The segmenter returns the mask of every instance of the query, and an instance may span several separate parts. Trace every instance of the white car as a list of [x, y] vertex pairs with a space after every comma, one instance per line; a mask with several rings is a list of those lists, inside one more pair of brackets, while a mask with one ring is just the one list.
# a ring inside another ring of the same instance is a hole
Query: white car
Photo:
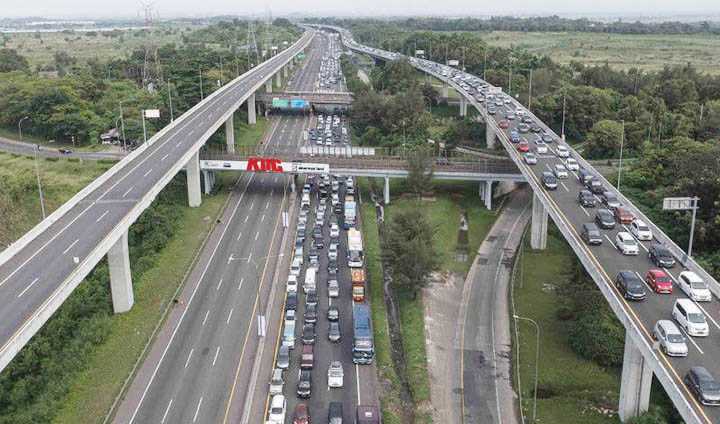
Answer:
[[669, 356], [679, 356], [683, 357], [688, 355], [688, 349], [685, 338], [681, 331], [677, 328], [676, 324], [669, 320], [659, 320], [656, 324], [653, 331], [653, 338], [658, 341], [662, 351]]
[[537, 164], [537, 158], [533, 153], [529, 152], [523, 154], [523, 158], [527, 165], [533, 165]]
[[557, 156], [560, 158], [569, 158], [570, 154], [569, 150], [566, 146], [562, 145], [558, 145], [556, 149]]
[[285, 395], [279, 394], [273, 396], [271, 402], [269, 412], [268, 420], [272, 423], [284, 424], [286, 415], [286, 400]]
[[556, 164], [554, 167], [554, 173], [556, 177], [560, 179], [564, 179], [568, 178], [568, 174], [567, 170], [563, 164]]
[[569, 171], [579, 171], [579, 165], [577, 161], [573, 158], [567, 158], [566, 160], [565, 165]]
[[293, 325], [296, 319], [296, 310], [290, 309], [288, 309], [285, 314], [285, 326], [288, 326]]
[[331, 260], [337, 260], [338, 254], [338, 244], [336, 243], [331, 243], [328, 250], [328, 258]]
[[639, 248], [637, 243], [630, 233], [622, 231], [624, 232], [619, 232], [616, 236], [615, 244], [617, 249], [624, 255], [639, 255]]
[[541, 140], [539, 138], [535, 140], [536, 148], [536, 150], [538, 154], [545, 154], [549, 151], [548, 150], [546, 143]]
[[341, 361], [332, 361], [329, 366], [328, 371], [328, 388], [342, 388], [344, 384], [344, 373]]
[[289, 292], [297, 292], [298, 288], [297, 276], [293, 275], [289, 275], [288, 278], [286, 285], [286, 291]]
[[712, 295], [707, 285], [697, 274], [692, 271], [682, 271], [678, 277], [677, 282], [682, 291], [691, 299], [698, 302], [708, 302], [712, 300]]
[[639, 240], [644, 241], [648, 241], [652, 240], [653, 236], [652, 232], [648, 226], [641, 220], [636, 219], [629, 225], [630, 232]]
[[339, 297], [339, 285], [338, 281], [333, 279], [334, 280], [328, 280], [327, 284], [328, 286], [328, 297], [331, 298], [335, 298]]
[[336, 223], [332, 223], [330, 227], [330, 237], [333, 238], [339, 238], [340, 233], [338, 224]]

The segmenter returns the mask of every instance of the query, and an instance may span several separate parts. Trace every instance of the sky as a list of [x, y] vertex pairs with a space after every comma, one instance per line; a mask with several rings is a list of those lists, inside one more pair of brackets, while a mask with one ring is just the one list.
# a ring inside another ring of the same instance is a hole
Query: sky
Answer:
[[[492, 2], [480, 0], [297, 0], [177, 0], [153, 0], [152, 4], [161, 18], [202, 16], [263, 14], [268, 7], [274, 16], [294, 14], [311, 15], [375, 16], [390, 15], [445, 15], [454, 16], [506, 14], [519, 15], [596, 15], [646, 17], [686, 14], [717, 19], [720, 12], [720, 0], [505, 0]], [[141, 9], [141, 0], [0, 0], [0, 17], [138, 17]]]

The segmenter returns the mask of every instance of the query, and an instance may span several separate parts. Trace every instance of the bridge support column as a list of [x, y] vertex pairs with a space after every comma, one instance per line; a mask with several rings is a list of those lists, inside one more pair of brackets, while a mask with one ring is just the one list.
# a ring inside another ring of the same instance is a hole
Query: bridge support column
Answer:
[[247, 105], [248, 123], [252, 125], [256, 124], [256, 97], [255, 93], [252, 93], [248, 98], [246, 101]]
[[282, 86], [282, 75], [281, 70], [278, 70], [275, 75], [275, 85], [277, 88], [281, 88]]
[[128, 234], [127, 229], [109, 250], [107, 255], [109, 268], [111, 293], [114, 313], [128, 312], [132, 307], [134, 303], [134, 298], [130, 267], [129, 259]]
[[496, 138], [496, 134], [494, 130], [491, 126], [486, 124], [486, 144], [488, 149], [491, 149], [495, 148]]
[[630, 333], [626, 331], [623, 366], [622, 373], [618, 413], [621, 421], [624, 422], [640, 415], [648, 410], [652, 379], [653, 373], [636, 345], [634, 340], [630, 337]]
[[272, 88], [273, 86], [273, 82], [272, 77], [266, 81], [265, 86], [265, 92], [267, 93], [271, 93], [273, 92]]
[[483, 198], [485, 205], [485, 206], [487, 210], [491, 210], [492, 208], [492, 191], [493, 181], [485, 181], [484, 183], [480, 183], [484, 185], [483, 194], [484, 192]]
[[186, 165], [188, 196], [189, 207], [198, 207], [201, 203], [201, 188], [200, 177], [199, 156], [199, 152], [196, 152], [191, 158]]
[[387, 205], [390, 203], [390, 179], [388, 176], [384, 177], [384, 204]]
[[442, 98], [447, 99], [449, 96], [449, 87], [448, 83], [444, 81], [442, 87], [441, 96]]
[[227, 148], [227, 152], [233, 154], [235, 153], [234, 124], [234, 113], [226, 120], [225, 124], [226, 142]]
[[203, 190], [206, 195], [210, 194], [214, 186], [215, 178], [215, 174], [213, 171], [207, 170], [202, 170], [203, 180]]
[[537, 194], [533, 194], [531, 226], [531, 249], [544, 250], [547, 245], [548, 214]]
[[464, 97], [460, 97], [459, 106], [459, 116], [461, 117], [465, 117], [467, 113], [467, 102]]
[[283, 77], [287, 79], [289, 75], [289, 65], [287, 65], [283, 67]]

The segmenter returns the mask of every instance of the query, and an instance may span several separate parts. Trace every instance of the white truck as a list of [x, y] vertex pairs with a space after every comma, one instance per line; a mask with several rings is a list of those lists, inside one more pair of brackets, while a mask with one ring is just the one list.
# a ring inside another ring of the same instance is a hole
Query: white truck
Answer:
[[361, 232], [353, 228], [348, 230], [347, 234], [348, 236], [348, 251], [347, 255], [348, 261], [348, 266], [352, 268], [363, 268], [363, 249], [362, 236]]
[[357, 208], [356, 203], [353, 196], [346, 196], [344, 204], [344, 221], [343, 226], [346, 230], [356, 226]]

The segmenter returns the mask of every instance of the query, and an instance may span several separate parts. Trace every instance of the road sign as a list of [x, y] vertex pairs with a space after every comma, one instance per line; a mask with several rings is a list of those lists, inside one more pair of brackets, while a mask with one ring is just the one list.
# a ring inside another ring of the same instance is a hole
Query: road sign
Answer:
[[457, 66], [459, 65], [459, 61], [457, 60], [448, 60], [448, 63], [446, 63], [450, 66]]
[[692, 210], [694, 207], [694, 201], [697, 198], [689, 197], [668, 197], [663, 199], [663, 210]]
[[415, 53], [416, 56], [423, 56], [425, 53], [425, 51], [423, 50], [416, 50]]
[[151, 109], [147, 110], [144, 110], [144, 116], [147, 118], [159, 118], [160, 116], [160, 110], [156, 109]]

